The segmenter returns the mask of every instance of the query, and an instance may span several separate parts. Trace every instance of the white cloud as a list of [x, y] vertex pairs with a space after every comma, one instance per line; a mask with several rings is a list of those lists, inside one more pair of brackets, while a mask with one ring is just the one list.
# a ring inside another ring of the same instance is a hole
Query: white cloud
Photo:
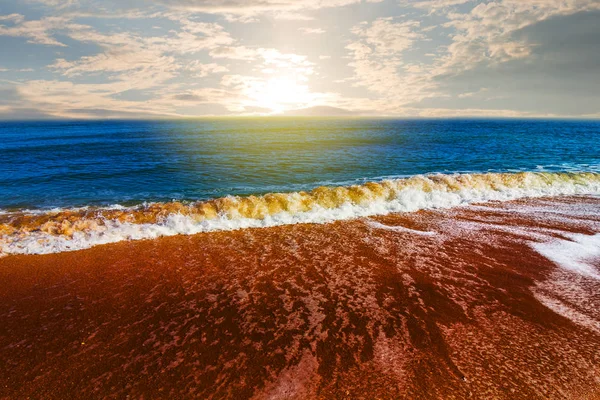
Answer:
[[0, 21], [10, 21], [16, 24], [19, 24], [23, 22], [25, 18], [24, 17], [23, 15], [15, 13], [7, 15], [1, 15], [0, 17]]
[[78, 3], [80, 1], [78, 0], [25, 0], [26, 2], [33, 3], [37, 3], [52, 7], [58, 8], [60, 9], [69, 7]]
[[181, 30], [162, 36], [142, 36], [126, 32], [104, 34], [85, 26], [78, 26], [64, 33], [73, 39], [86, 43], [93, 43], [104, 50], [100, 53], [89, 56], [85, 56], [75, 60], [58, 59], [48, 67], [68, 77], [90, 74], [108, 74], [112, 82], [121, 82], [120, 90], [145, 89], [161, 85], [183, 72], [192, 73], [192, 77], [203, 77], [213, 73], [228, 71], [225, 67], [212, 63], [204, 64], [197, 62], [184, 62], [177, 57], [182, 54], [193, 54], [198, 52], [217, 48], [222, 45], [228, 45], [235, 42], [220, 24], [197, 22], [178, 15], [171, 15], [170, 18], [180, 24]]
[[386, 109], [395, 108], [408, 103], [418, 101], [432, 94], [433, 83], [429, 79], [428, 73], [421, 65], [407, 64], [403, 61], [404, 52], [411, 49], [416, 40], [424, 37], [418, 30], [420, 24], [416, 21], [408, 21], [396, 22], [389, 18], [381, 18], [369, 23], [362, 23], [356, 26], [351, 30], [358, 39], [345, 46], [349, 51], [352, 60], [349, 65], [355, 71], [352, 80], [356, 86], [362, 86], [386, 99], [383, 104]]
[[192, 73], [192, 77], [196, 78], [200, 78], [205, 77], [209, 75], [227, 72], [230, 70], [226, 67], [215, 63], [203, 63], [197, 60], [193, 60], [190, 64], [186, 65], [184, 69]]
[[321, 28], [309, 28], [305, 27], [303, 28], [299, 28], [299, 32], [300, 31], [306, 34], [321, 34], [326, 33], [326, 30], [325, 30]]
[[[13, 16], [11, 20], [19, 22], [10, 32], [0, 31], [1, 33], [29, 37], [46, 44], [63, 45], [53, 41], [50, 33], [56, 30], [72, 39], [100, 47], [101, 52], [76, 59], [57, 58], [48, 68], [69, 79], [76, 77], [84, 78], [91, 75], [105, 75], [104, 83], [78, 84], [66, 81], [52, 80], [29, 81], [18, 85], [18, 94], [30, 104], [34, 104], [47, 114], [59, 116], [83, 116], [87, 111], [92, 115], [100, 110], [106, 115], [119, 115], [127, 110], [138, 115], [177, 115], [175, 102], [166, 99], [174, 92], [179, 90], [180, 84], [168, 83], [172, 79], [183, 74], [189, 78], [201, 78], [213, 74], [227, 72], [227, 67], [214, 63], [203, 63], [196, 60], [186, 61], [180, 56], [209, 50], [235, 43], [230, 35], [219, 24], [194, 21], [178, 14], [169, 14], [168, 18], [179, 24], [180, 28], [162, 36], [144, 36], [138, 33], [126, 32], [102, 33], [89, 26], [71, 23], [68, 17], [61, 17], [60, 22], [49, 17], [36, 22], [43, 27], [35, 30], [29, 22]], [[143, 102], [119, 100], [119, 94], [129, 90], [150, 90], [153, 99]]]
[[66, 45], [58, 41], [52, 37], [52, 33], [71, 29], [75, 29], [81, 26], [70, 22], [69, 18], [63, 17], [46, 17], [39, 20], [25, 20], [23, 16], [18, 14], [11, 14], [11, 15], [0, 17], [0, 21], [10, 21], [15, 23], [11, 26], [0, 25], [0, 36], [22, 37], [27, 38], [30, 43], [65, 47]]
[[263, 13], [274, 13], [282, 19], [306, 19], [302, 12], [326, 8], [330, 8], [344, 6], [364, 2], [379, 2], [383, 0], [230, 0], [226, 1], [216, 0], [155, 0], [155, 2], [176, 9], [217, 14], [223, 14], [232, 16], [237, 15], [257, 15]]
[[394, 22], [392, 18], [379, 18], [370, 24], [365, 23], [355, 26], [352, 30], [353, 33], [361, 38], [363, 42], [372, 47], [374, 51], [381, 55], [386, 55], [397, 54], [410, 48], [414, 41], [423, 36], [415, 30], [421, 25], [418, 21], [414, 21]]
[[92, 0], [26, 0], [33, 3], [39, 3], [58, 9], [87, 9], [89, 14], [93, 15], [98, 12], [103, 13], [110, 8], [111, 2], [114, 9], [123, 10], [138, 10], [142, 3], [145, 9], [163, 10], [171, 10], [177, 12], [219, 14], [231, 22], [249, 23], [258, 21], [257, 17], [266, 14], [281, 20], [310, 20], [314, 18], [307, 14], [320, 9], [340, 7], [360, 3], [376, 3], [384, 0], [150, 0], [143, 3], [132, 0], [105, 0], [106, 5]]
[[480, 90], [473, 92], [468, 92], [462, 93], [457, 96], [459, 98], [468, 98], [473, 97], [479, 94], [481, 94], [488, 91], [488, 89], [486, 88], [481, 88]]
[[313, 74], [314, 68], [314, 63], [308, 61], [306, 56], [290, 53], [283, 53], [276, 49], [270, 48], [250, 48], [243, 46], [227, 46], [215, 48], [209, 52], [210, 56], [216, 59], [226, 59], [248, 61], [261, 61], [262, 68], [275, 68], [281, 70], [285, 69], [294, 71], [296, 73], [307, 75]]
[[406, 0], [401, 3], [409, 6], [419, 8], [431, 11], [436, 11], [450, 7], [467, 3], [474, 1], [475, 0], [428, 0], [414, 1]]
[[31, 80], [15, 87], [22, 101], [12, 105], [13, 108], [25, 107], [34, 108], [42, 113], [56, 117], [73, 118], [93, 117], [101, 109], [104, 116], [117, 115], [122, 115], [126, 112], [132, 115], [159, 116], [176, 115], [169, 104], [162, 104], [158, 101], [150, 102], [140, 102], [109, 99], [109, 96], [118, 93], [122, 88], [120, 82], [112, 84], [77, 84], [70, 82], [51, 80]]

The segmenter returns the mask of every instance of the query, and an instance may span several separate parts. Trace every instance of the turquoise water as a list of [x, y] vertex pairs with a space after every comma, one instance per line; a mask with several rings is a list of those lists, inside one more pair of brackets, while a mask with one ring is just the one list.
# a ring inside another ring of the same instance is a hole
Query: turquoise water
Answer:
[[179, 200], [201, 200], [226, 196], [307, 190], [322, 185], [335, 186], [431, 173], [536, 171], [600, 171], [600, 121], [482, 120], [398, 120], [372, 119], [242, 118], [237, 119], [169, 121], [84, 121], [24, 122], [0, 122], [0, 209], [68, 207], [117, 204], [133, 205], [143, 202]]

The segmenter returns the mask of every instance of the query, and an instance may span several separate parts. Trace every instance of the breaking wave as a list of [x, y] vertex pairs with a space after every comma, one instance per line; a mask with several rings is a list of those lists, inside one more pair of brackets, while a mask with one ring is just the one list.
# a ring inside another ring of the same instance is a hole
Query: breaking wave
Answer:
[[447, 208], [463, 204], [496, 200], [509, 200], [527, 197], [554, 196], [584, 194], [600, 194], [600, 174], [589, 172], [567, 173], [533, 172], [514, 173], [456, 174], [421, 175], [403, 179], [387, 180], [345, 187], [320, 187], [308, 192], [272, 193], [260, 196], [236, 197], [231, 196], [207, 201], [186, 203], [180, 202], [154, 203], [133, 207], [121, 207], [66, 209], [37, 212], [0, 212], [0, 252], [7, 254], [43, 254], [84, 249], [96, 245], [128, 240], [148, 239], [173, 235], [301, 223], [318, 223], [398, 212], [408, 212], [429, 208]]

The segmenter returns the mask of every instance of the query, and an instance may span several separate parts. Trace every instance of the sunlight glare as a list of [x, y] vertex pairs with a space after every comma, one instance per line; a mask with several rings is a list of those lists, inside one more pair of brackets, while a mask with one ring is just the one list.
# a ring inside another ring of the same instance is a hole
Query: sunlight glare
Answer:
[[271, 110], [275, 113], [280, 113], [287, 110], [303, 107], [314, 100], [314, 96], [310, 92], [308, 86], [289, 76], [278, 76], [270, 79], [262, 84], [257, 86], [252, 96], [255, 101], [255, 106], [266, 108]]

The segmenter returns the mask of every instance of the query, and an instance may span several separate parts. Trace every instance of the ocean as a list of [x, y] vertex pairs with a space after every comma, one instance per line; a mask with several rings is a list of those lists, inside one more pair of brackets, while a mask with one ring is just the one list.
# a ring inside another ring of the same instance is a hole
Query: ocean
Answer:
[[308, 118], [234, 118], [166, 121], [57, 121], [0, 123], [0, 251], [7, 253], [44, 253], [80, 249], [121, 240], [305, 222], [329, 222], [335, 220], [477, 202], [552, 195], [600, 193], [600, 123], [596, 121], [532, 120], [415, 120]]
[[169, 121], [91, 121], [1, 123], [0, 131], [0, 239], [0, 398], [56, 398], [407, 399], [566, 399], [599, 398], [600, 385], [600, 122], [584, 121], [320, 119], [242, 118], [238, 119]]

